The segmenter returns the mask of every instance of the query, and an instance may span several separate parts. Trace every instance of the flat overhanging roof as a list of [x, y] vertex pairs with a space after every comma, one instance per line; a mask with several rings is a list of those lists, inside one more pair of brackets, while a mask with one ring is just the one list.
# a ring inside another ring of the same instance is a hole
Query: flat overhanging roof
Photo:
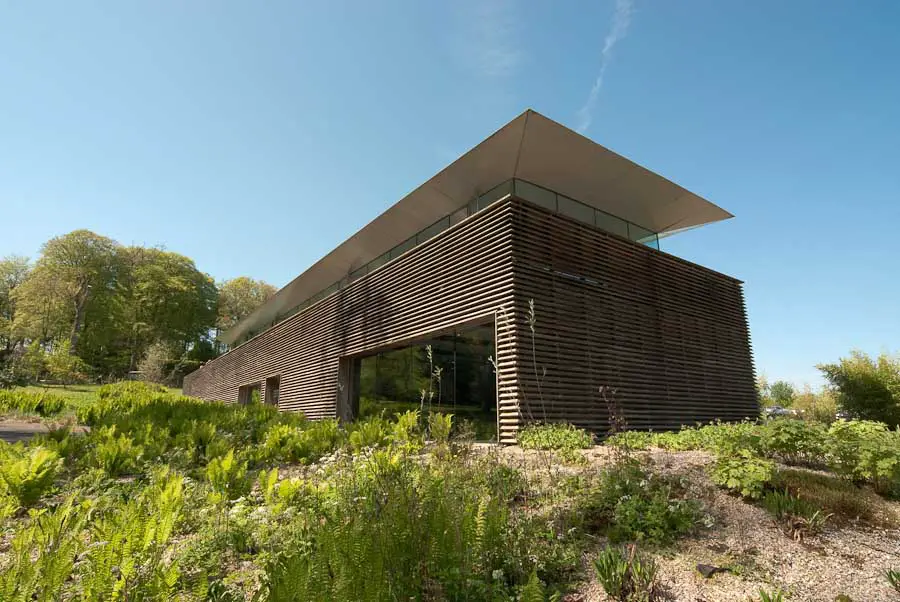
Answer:
[[266, 303], [220, 337], [229, 345], [249, 332], [260, 332], [278, 317], [409, 238], [413, 235], [505, 181], [516, 178], [536, 184], [663, 235], [733, 217], [730, 213], [691, 192], [532, 110], [527, 110], [403, 198], [288, 284]]

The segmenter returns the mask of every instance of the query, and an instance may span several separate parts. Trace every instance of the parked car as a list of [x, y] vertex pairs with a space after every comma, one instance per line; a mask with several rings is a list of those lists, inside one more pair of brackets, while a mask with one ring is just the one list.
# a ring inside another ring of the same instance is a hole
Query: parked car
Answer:
[[771, 406], [764, 408], [764, 413], [767, 418], [781, 417], [790, 416], [797, 416], [798, 412], [794, 409], [781, 407], [782, 406]]

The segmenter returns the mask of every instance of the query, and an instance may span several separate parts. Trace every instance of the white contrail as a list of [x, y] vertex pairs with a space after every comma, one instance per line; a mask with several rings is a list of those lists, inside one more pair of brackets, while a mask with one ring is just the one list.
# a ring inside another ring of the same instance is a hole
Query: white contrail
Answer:
[[591, 124], [595, 107], [603, 84], [605, 73], [611, 60], [612, 51], [617, 42], [626, 36], [634, 8], [633, 0], [616, 0], [616, 6], [612, 26], [605, 39], [601, 55], [600, 70], [585, 103], [578, 112], [578, 132], [585, 133]]

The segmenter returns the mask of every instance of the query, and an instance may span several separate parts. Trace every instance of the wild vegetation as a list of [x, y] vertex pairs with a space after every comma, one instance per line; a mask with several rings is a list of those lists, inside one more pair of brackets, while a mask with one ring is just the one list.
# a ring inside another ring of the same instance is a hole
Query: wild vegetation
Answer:
[[[71, 396], [39, 388], [0, 391], [0, 412], [47, 419], [53, 428], [25, 443], [0, 444], [0, 514], [5, 534], [0, 543], [0, 600], [557, 600], [593, 581], [613, 600], [646, 602], [670, 599], [666, 560], [679, 546], [716, 528], [709, 497], [683, 472], [662, 471], [647, 450], [704, 452], [708, 485], [769, 515], [779, 539], [801, 543], [847, 527], [897, 528], [900, 518], [886, 500], [900, 497], [900, 431], [874, 420], [805, 417], [699, 425], [665, 433], [618, 431], [597, 448], [592, 434], [565, 423], [526, 426], [518, 437], [525, 462], [515, 464], [498, 451], [477, 451], [449, 414], [403, 411], [389, 418], [378, 414], [348, 426], [329, 420], [315, 422], [256, 403], [236, 407], [183, 397], [158, 386], [132, 382], [99, 387], [94, 394]], [[788, 593], [769, 581], [752, 600], [784, 600]], [[897, 588], [898, 572], [890, 566], [880, 576], [884, 588]], [[834, 386], [833, 397], [842, 398], [842, 384]], [[75, 422], [90, 429], [77, 432]]]
[[131, 371], [139, 371], [160, 382], [182, 375], [223, 351], [216, 334], [252, 311], [275, 292], [271, 285], [242, 277], [218, 284], [198, 269], [190, 258], [164, 249], [122, 245], [108, 238], [83, 229], [48, 240], [35, 263], [17, 255], [0, 259], [0, 387], [44, 381], [63, 384], [121, 377]]

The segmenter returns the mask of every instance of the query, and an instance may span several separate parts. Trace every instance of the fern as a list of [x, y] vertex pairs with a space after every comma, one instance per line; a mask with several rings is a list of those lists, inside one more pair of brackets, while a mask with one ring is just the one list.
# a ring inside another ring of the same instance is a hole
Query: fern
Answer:
[[230, 449], [224, 457], [216, 458], [209, 462], [206, 469], [207, 478], [212, 486], [214, 501], [233, 500], [246, 494], [250, 488], [250, 482], [247, 476], [247, 463], [235, 460], [234, 450]]
[[83, 546], [81, 535], [88, 516], [86, 506], [76, 506], [71, 496], [54, 510], [33, 512], [29, 523], [18, 530], [13, 537], [6, 567], [0, 576], [0, 598], [6, 602], [23, 602], [28, 601], [47, 602], [60, 599], [67, 581], [72, 573], [75, 559]]
[[0, 489], [4, 489], [23, 506], [29, 506], [35, 503], [52, 485], [63, 463], [56, 452], [43, 447], [34, 447], [22, 453], [15, 451], [11, 448], [4, 458], [0, 459]]

